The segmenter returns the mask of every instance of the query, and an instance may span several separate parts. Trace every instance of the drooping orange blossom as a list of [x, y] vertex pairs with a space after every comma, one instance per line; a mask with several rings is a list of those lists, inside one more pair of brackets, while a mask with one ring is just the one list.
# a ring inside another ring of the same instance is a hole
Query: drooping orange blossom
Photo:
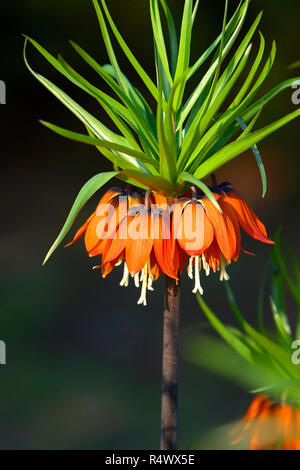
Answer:
[[[206, 273], [220, 271], [220, 280], [229, 280], [225, 267], [238, 259], [240, 254], [241, 249], [241, 236], [240, 227], [251, 237], [268, 244], [274, 243], [269, 239], [264, 225], [231, 184], [223, 183], [210, 189], [222, 210], [221, 213], [206, 196], [199, 194], [195, 188], [176, 201], [164, 197], [155, 193], [144, 193], [138, 190], [132, 191], [113, 188], [107, 191], [101, 199], [95, 211], [78, 231], [70, 245], [84, 235], [86, 249], [90, 257], [102, 256], [101, 264], [94, 269], [101, 268], [104, 278], [117, 266], [124, 263], [124, 273], [120, 285], [127, 286], [131, 275], [137, 288], [142, 285], [141, 295], [137, 303], [146, 305], [146, 290], [153, 290], [152, 283], [163, 273], [177, 281], [188, 260], [187, 272], [190, 278], [195, 280], [194, 293], [204, 294], [200, 282], [200, 273], [202, 266]], [[192, 241], [190, 235], [195, 232], [202, 233]]]
[[238, 427], [233, 430], [232, 434], [238, 433], [232, 444], [237, 444], [245, 437], [249, 437], [249, 450], [265, 450], [269, 449], [284, 450], [300, 450], [300, 410], [292, 407], [284, 403], [279, 404], [269, 399], [264, 395], [257, 395], [254, 399]]

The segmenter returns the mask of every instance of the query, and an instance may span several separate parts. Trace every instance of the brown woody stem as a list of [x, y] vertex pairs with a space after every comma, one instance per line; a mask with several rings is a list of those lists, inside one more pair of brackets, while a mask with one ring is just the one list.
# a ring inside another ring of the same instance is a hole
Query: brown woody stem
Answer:
[[161, 426], [161, 450], [177, 450], [177, 427], [178, 405], [178, 376], [179, 344], [179, 323], [180, 311], [179, 306], [180, 288], [178, 283], [173, 279], [166, 276], [165, 287], [165, 301], [164, 320], [163, 343], [162, 383], [162, 403]]

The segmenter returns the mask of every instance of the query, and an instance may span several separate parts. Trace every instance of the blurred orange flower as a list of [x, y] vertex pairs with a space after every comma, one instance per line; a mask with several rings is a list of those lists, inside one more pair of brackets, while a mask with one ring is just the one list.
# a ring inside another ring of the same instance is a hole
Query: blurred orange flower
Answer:
[[238, 444], [244, 437], [249, 437], [249, 450], [300, 450], [300, 410], [293, 408], [285, 403], [277, 404], [273, 401], [268, 399], [265, 395], [257, 395], [254, 399], [238, 427], [233, 430], [232, 434], [239, 434], [231, 444]]

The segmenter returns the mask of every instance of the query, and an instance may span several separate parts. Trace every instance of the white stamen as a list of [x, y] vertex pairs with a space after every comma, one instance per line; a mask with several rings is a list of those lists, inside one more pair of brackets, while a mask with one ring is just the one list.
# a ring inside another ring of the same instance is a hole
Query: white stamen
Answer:
[[128, 287], [129, 281], [129, 272], [126, 264], [124, 261], [124, 271], [122, 279], [120, 282], [120, 286], [123, 286]]
[[220, 280], [223, 281], [223, 280], [228, 281], [230, 278], [226, 270], [226, 262], [224, 258], [222, 256], [220, 263]]
[[209, 276], [210, 272], [210, 267], [205, 258], [204, 253], [202, 256], [202, 260], [204, 271], [205, 269], [206, 276]]
[[148, 282], [147, 289], [151, 291], [153, 291], [154, 290], [152, 286], [153, 280], [153, 275], [150, 273], [148, 278]]
[[145, 307], [147, 304], [146, 298], [147, 288], [147, 281], [148, 277], [147, 268], [147, 264], [146, 264], [142, 271], [142, 275], [141, 279], [142, 281], [142, 285], [141, 294], [137, 304], [143, 304]]
[[140, 285], [139, 274], [140, 273], [134, 275], [134, 279], [135, 287], [139, 288]]
[[189, 263], [187, 269], [188, 277], [191, 279], [193, 279], [193, 265], [194, 257], [190, 257], [189, 259]]
[[203, 290], [200, 283], [200, 271], [201, 267], [200, 264], [200, 260], [199, 256], [196, 256], [195, 259], [195, 286], [192, 292], [195, 293], [199, 292], [202, 296], [203, 294]]

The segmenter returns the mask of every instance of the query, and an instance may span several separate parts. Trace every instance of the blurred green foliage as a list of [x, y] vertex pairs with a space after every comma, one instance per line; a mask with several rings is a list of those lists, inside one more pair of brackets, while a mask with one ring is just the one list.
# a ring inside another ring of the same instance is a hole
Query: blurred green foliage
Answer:
[[[273, 253], [262, 283], [258, 304], [257, 325], [253, 327], [245, 319], [238, 307], [231, 289], [227, 284], [226, 289], [229, 303], [238, 326], [227, 325], [216, 315], [212, 311], [200, 296], [198, 296], [199, 305], [214, 330], [221, 336], [222, 340], [194, 332], [190, 337], [184, 353], [188, 361], [227, 378], [253, 393], [263, 393], [279, 402], [283, 401], [294, 407], [300, 408], [300, 338], [299, 334], [300, 308], [300, 264], [291, 249], [281, 241], [280, 230], [275, 236], [276, 244], [273, 249]], [[269, 316], [273, 318], [273, 326], [265, 326], [264, 321], [268, 320]], [[287, 304], [289, 296], [293, 301], [292, 306]], [[269, 309], [265, 305], [265, 297], [269, 302]], [[270, 284], [266, 282], [267, 277], [271, 280]], [[226, 445], [226, 438], [222, 445]], [[227, 432], [227, 442], [229, 437]]]

